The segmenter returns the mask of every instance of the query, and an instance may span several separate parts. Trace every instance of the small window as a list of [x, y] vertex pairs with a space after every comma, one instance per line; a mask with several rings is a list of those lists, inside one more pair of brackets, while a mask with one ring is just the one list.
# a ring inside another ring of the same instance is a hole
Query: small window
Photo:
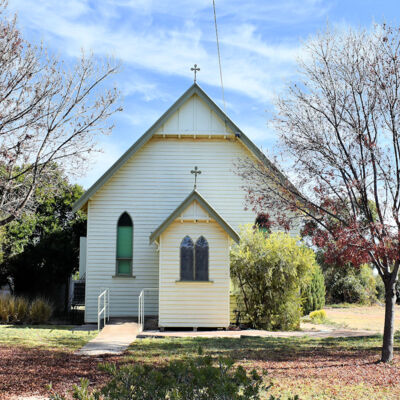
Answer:
[[271, 229], [272, 223], [269, 214], [262, 213], [258, 215], [255, 221], [255, 228], [256, 228], [266, 233], [271, 233]]
[[209, 257], [209, 248], [207, 240], [202, 236], [196, 241], [195, 248], [195, 280], [204, 281], [208, 281]]
[[116, 271], [117, 275], [131, 275], [132, 273], [133, 244], [133, 225], [132, 220], [128, 214], [125, 211], [121, 216], [118, 221], [117, 232], [117, 264]]
[[187, 235], [182, 241], [180, 247], [180, 262], [181, 280], [185, 281], [186, 280], [194, 280], [194, 245], [192, 239]]

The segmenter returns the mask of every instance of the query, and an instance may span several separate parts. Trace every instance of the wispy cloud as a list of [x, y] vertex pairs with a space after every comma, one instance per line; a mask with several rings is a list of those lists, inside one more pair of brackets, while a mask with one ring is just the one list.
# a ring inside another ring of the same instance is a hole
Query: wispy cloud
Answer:
[[[186, 0], [181, 0], [171, 3], [159, 0], [122, 0], [91, 3], [87, 0], [66, 2], [15, 0], [12, 7], [19, 11], [21, 20], [51, 41], [55, 50], [61, 47], [72, 56], [78, 55], [82, 47], [89, 49], [100, 55], [111, 54], [128, 65], [153, 71], [160, 74], [188, 77], [188, 68], [194, 61], [202, 66], [201, 82], [212, 85], [219, 85], [218, 67], [210, 2], [205, 0], [195, 2]], [[262, 17], [281, 22], [281, 14], [291, 19], [303, 20], [317, 12], [322, 14], [324, 9], [319, 1], [306, 0], [300, 7], [291, 0], [270, 2], [240, 1], [218, 1], [221, 18], [220, 24], [224, 74], [226, 88], [234, 90], [261, 101], [271, 100], [283, 79], [292, 75], [295, 60], [300, 51], [299, 43], [286, 41], [269, 45], [256, 24], [243, 21], [254, 21]], [[142, 82], [133, 89], [142, 94], [149, 93], [144, 98], [151, 98], [151, 83]], [[208, 23], [197, 23], [198, 20], [207, 20]]]
[[[49, 49], [64, 58], [80, 56], [82, 48], [92, 51], [99, 56], [114, 56], [122, 62], [123, 68], [116, 81], [125, 99], [124, 112], [114, 117], [116, 127], [112, 136], [99, 140], [104, 153], [93, 155], [90, 172], [78, 181], [86, 187], [93, 183], [173, 102], [190, 84], [192, 77], [189, 67], [196, 63], [200, 65], [199, 83], [209, 91], [220, 106], [220, 85], [212, 5], [211, 0], [176, 0], [172, 2], [163, 0], [71, 0], [65, 1], [43, 0], [12, 0], [8, 8], [18, 13], [21, 28], [28, 39], [35, 41], [43, 40]], [[270, 107], [272, 98], [279, 92], [286, 81], [296, 75], [295, 59], [303, 53], [299, 37], [304, 26], [324, 17], [329, 9], [328, 1], [318, 0], [283, 0], [216, 0], [221, 47], [223, 73], [228, 112], [239, 126], [260, 146], [265, 146], [273, 142], [275, 135], [266, 125], [268, 116], [263, 110]]]
[[127, 148], [127, 147], [110, 140], [110, 138], [104, 138], [100, 141], [99, 146], [100, 148], [104, 148], [105, 150], [101, 152], [95, 152], [91, 153], [91, 157], [86, 164], [86, 171], [82, 174], [76, 177], [75, 178], [78, 183], [87, 189], [92, 184], [110, 168], [118, 159], [124, 152]]

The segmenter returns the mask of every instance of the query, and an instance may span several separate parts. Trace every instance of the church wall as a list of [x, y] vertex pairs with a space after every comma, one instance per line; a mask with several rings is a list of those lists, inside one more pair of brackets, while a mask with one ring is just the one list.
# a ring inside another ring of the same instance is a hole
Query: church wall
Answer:
[[[160, 289], [159, 316], [159, 326], [164, 327], [229, 327], [229, 288], [230, 284], [229, 263], [229, 253], [230, 239], [217, 223], [213, 222], [207, 223], [203, 222], [199, 223], [177, 221], [171, 224], [160, 237], [160, 268], [159, 285]], [[182, 240], [186, 235], [190, 236], [194, 243], [201, 236], [205, 237], [209, 245], [209, 282], [180, 282], [180, 245]]]
[[183, 134], [214, 135], [224, 135], [228, 133], [233, 133], [228, 131], [224, 123], [197, 95], [194, 95], [186, 102], [165, 122], [157, 133], [160, 134]]
[[[240, 157], [250, 157], [250, 152], [236, 139], [175, 139], [166, 137], [152, 139], [127, 162], [90, 200], [88, 206], [87, 270], [86, 305], [86, 321], [95, 323], [97, 316], [97, 297], [103, 288], [110, 288], [111, 316], [128, 316], [137, 315], [137, 300], [141, 290], [147, 287], [158, 287], [158, 256], [156, 244], [149, 245], [149, 236], [187, 196], [193, 189], [194, 176], [189, 173], [196, 164], [202, 172], [198, 179], [198, 190], [212, 206], [234, 229], [239, 230], [239, 225], [254, 222], [255, 216], [251, 210], [245, 210], [245, 192], [241, 189], [242, 179], [235, 174], [234, 162]], [[116, 231], [118, 218], [125, 211], [129, 212], [134, 224], [133, 272], [134, 278], [113, 277], [115, 273]], [[158, 314], [157, 298], [145, 300], [146, 314]]]

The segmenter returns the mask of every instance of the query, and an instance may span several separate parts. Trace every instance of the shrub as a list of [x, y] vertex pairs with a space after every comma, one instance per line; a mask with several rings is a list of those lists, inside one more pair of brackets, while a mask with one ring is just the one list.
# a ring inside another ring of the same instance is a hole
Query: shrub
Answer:
[[46, 300], [41, 298], [36, 298], [38, 299], [33, 300], [30, 306], [29, 313], [29, 317], [31, 322], [35, 324], [40, 324], [47, 323], [49, 320], [52, 314], [53, 309], [52, 308], [51, 304]]
[[369, 265], [365, 264], [357, 268], [351, 265], [341, 267], [324, 263], [322, 253], [318, 257], [324, 276], [326, 288], [326, 304], [350, 303], [367, 304], [372, 304], [376, 302], [378, 293], [377, 288], [377, 282], [372, 269]]
[[248, 319], [253, 327], [271, 330], [289, 330], [298, 329], [300, 323], [301, 309], [300, 287], [304, 286], [306, 281], [310, 279], [310, 271], [316, 267], [314, 252], [303, 244], [298, 244], [298, 239], [283, 233], [277, 233], [267, 234], [249, 225], [241, 228], [241, 243], [231, 248], [231, 274], [234, 284], [237, 289], [238, 307], [243, 315]]
[[41, 298], [34, 299], [29, 305], [28, 300], [23, 297], [8, 295], [0, 296], [0, 323], [10, 323], [14, 324], [31, 322], [39, 324], [48, 322], [52, 314], [52, 307], [49, 302]]
[[11, 311], [11, 322], [16, 323], [21, 323], [26, 321], [28, 315], [29, 309], [29, 302], [23, 297], [14, 297], [14, 301], [12, 303], [13, 307]]
[[311, 270], [311, 277], [309, 282], [307, 282], [301, 290], [303, 310], [303, 314], [306, 315], [315, 310], [319, 310], [323, 308], [325, 304], [325, 288], [324, 277], [321, 268], [317, 265]]
[[[80, 387], [76, 386], [74, 390], [74, 398], [80, 400], [95, 400], [99, 399], [110, 400], [200, 400], [256, 400], [260, 399], [260, 392], [269, 388], [262, 385], [262, 377], [254, 370], [249, 373], [241, 366], [235, 367], [232, 360], [222, 358], [215, 360], [208, 356], [204, 356], [191, 359], [173, 361], [162, 367], [135, 364], [118, 367], [112, 364], [103, 365], [101, 368], [111, 375], [111, 380], [99, 391], [89, 391], [88, 380], [83, 380]], [[64, 400], [63, 396], [54, 393], [51, 397], [52, 400]], [[271, 396], [270, 400], [278, 400], [278, 398]]]
[[317, 324], [325, 322], [327, 318], [325, 310], [318, 310], [311, 312], [309, 315], [310, 318], [313, 323], [317, 323]]
[[9, 306], [9, 302], [8, 298], [11, 296], [0, 296], [0, 321], [3, 323], [8, 323], [9, 321], [9, 309], [8, 304]]
[[29, 307], [29, 303], [25, 298], [21, 297], [17, 297], [9, 295], [0, 297], [0, 319], [2, 323], [18, 323], [25, 322], [28, 313]]
[[[375, 277], [376, 288], [377, 296], [376, 294], [377, 299], [381, 302], [385, 302], [385, 289], [384, 284], [382, 278], [378, 275], [376, 276]], [[400, 304], [400, 275], [395, 287], [396, 291], [396, 302], [399, 306]]]
[[385, 289], [384, 284], [382, 279], [378, 274], [376, 277], [375, 275], [376, 292], [376, 296], [378, 301], [383, 302], [385, 301]]

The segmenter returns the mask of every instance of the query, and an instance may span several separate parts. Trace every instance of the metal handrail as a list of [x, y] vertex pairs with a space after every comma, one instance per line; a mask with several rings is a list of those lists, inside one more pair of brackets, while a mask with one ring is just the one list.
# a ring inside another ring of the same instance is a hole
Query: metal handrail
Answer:
[[[109, 297], [110, 290], [107, 287], [98, 297], [98, 331], [100, 330], [100, 326], [101, 316], [103, 313], [104, 322], [104, 326], [106, 325], [106, 322], [110, 321], [109, 320], [109, 302], [110, 304]], [[101, 304], [101, 300], [103, 297], [103, 306], [100, 310]]]
[[139, 332], [142, 332], [144, 328], [144, 297], [145, 291], [158, 291], [158, 288], [144, 288], [140, 293], [138, 300], [138, 328]]

